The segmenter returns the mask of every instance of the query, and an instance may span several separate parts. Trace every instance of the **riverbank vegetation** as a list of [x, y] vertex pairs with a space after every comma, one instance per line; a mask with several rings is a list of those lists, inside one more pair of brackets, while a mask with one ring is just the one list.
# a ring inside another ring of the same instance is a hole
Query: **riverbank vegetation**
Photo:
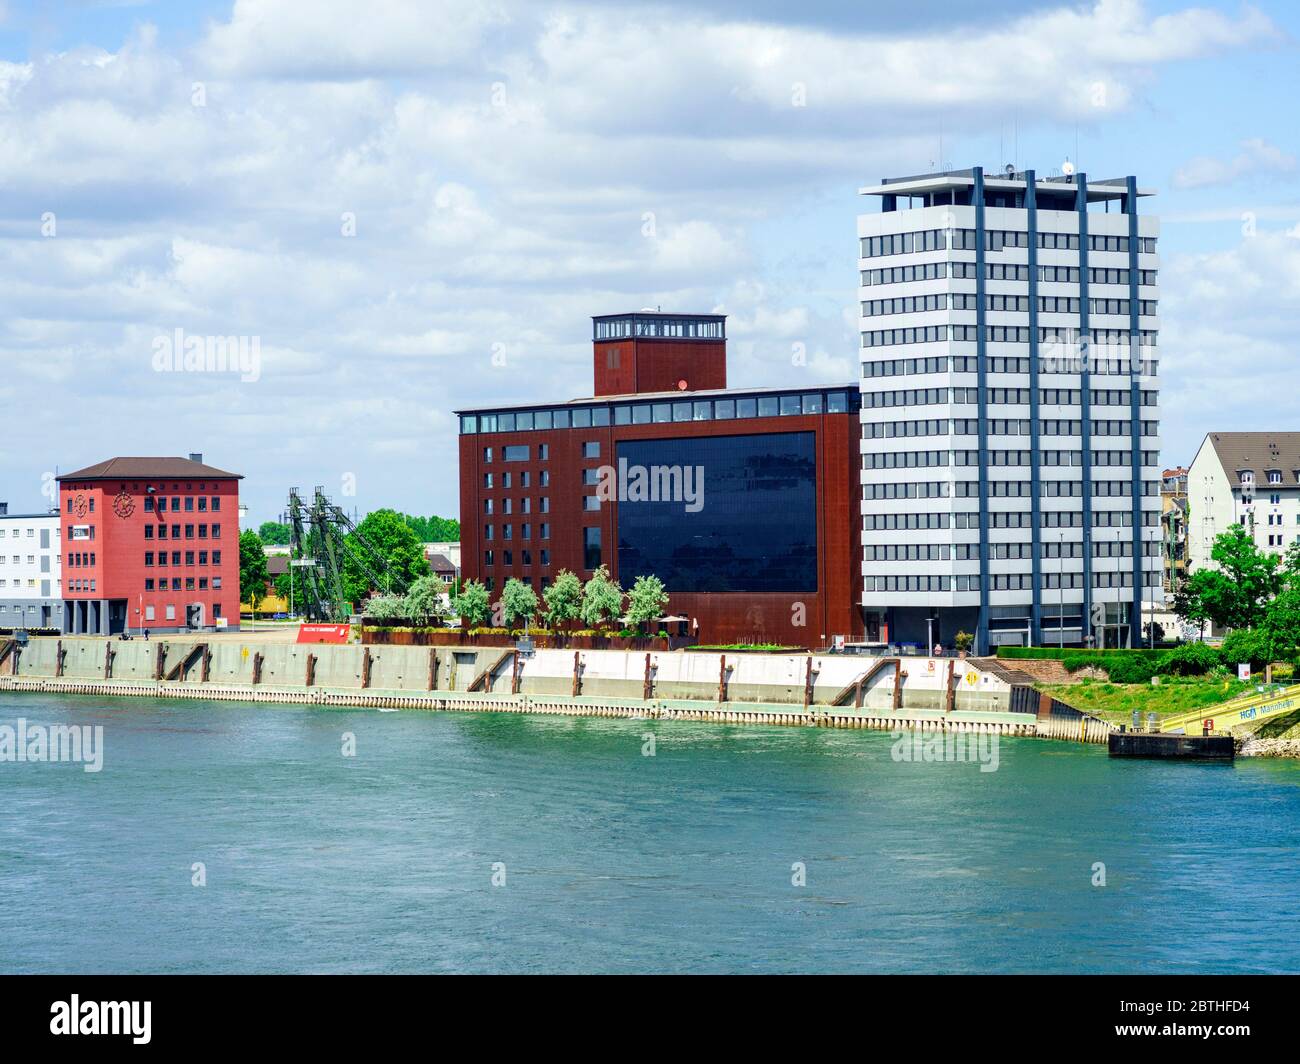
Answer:
[[1134, 709], [1144, 718], [1153, 711], [1161, 718], [1215, 705], [1253, 690], [1252, 684], [1224, 676], [1212, 678], [1182, 678], [1164, 679], [1158, 684], [1122, 684], [1090, 679], [1070, 684], [1041, 684], [1038, 688], [1076, 709], [1090, 713], [1115, 724], [1129, 723]]

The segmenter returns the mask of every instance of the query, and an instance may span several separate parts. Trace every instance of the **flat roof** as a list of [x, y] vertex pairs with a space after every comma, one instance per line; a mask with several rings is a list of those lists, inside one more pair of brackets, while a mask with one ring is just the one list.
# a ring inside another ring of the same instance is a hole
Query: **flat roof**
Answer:
[[622, 313], [599, 315], [592, 315], [592, 321], [621, 320], [632, 318], [640, 319], [673, 320], [679, 319], [716, 322], [725, 321], [727, 314], [704, 314], [684, 312], [669, 312], [641, 310]]
[[[883, 179], [879, 184], [861, 187], [858, 194], [880, 196], [892, 195], [909, 196], [921, 196], [940, 191], [971, 188], [974, 183], [974, 169], [965, 169]], [[1126, 178], [1087, 179], [1087, 198], [1089, 202], [1122, 199], [1126, 193]], [[1008, 176], [1005, 172], [986, 171], [984, 175], [985, 188], [989, 191], [1023, 190], [1028, 186], [1026, 171], [1017, 171]], [[1035, 190], [1057, 193], [1076, 189], [1076, 175], [1043, 176], [1035, 173]], [[1154, 190], [1138, 188], [1138, 197], [1155, 196]]]
[[537, 409], [609, 405], [648, 401], [703, 399], [786, 394], [840, 390], [860, 391], [859, 383], [855, 381], [850, 383], [806, 385], [794, 387], [733, 388], [706, 390], [674, 390], [670, 391], [631, 393], [546, 402], [536, 402], [457, 409], [452, 412], [457, 415], [467, 415]]

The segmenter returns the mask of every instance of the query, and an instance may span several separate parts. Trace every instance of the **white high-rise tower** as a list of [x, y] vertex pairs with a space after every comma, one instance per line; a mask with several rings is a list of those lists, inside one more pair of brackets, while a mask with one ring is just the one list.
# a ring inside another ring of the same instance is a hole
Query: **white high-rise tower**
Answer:
[[1133, 177], [1090, 182], [1083, 173], [1042, 178], [1029, 171], [988, 176], [976, 169], [891, 179], [860, 191], [879, 199], [883, 210], [859, 217], [862, 367], [863, 603], [869, 639], [951, 647], [959, 629], [974, 634], [979, 654], [1000, 644], [1143, 645], [1142, 601], [1160, 597], [1160, 499], [1156, 218], [1137, 214], [1142, 192]]

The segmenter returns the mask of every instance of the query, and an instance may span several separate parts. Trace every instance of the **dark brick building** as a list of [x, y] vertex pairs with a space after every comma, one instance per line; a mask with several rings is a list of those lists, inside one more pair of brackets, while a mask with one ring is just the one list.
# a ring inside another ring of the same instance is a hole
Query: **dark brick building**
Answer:
[[462, 576], [482, 580], [495, 592], [513, 575], [542, 593], [562, 568], [585, 579], [602, 563], [627, 588], [641, 573], [659, 576], [671, 596], [670, 610], [705, 642], [768, 641], [812, 647], [861, 638], [860, 581], [859, 390], [856, 384], [775, 389], [726, 389], [725, 317], [638, 313], [593, 318], [595, 397], [573, 401], [459, 411]]

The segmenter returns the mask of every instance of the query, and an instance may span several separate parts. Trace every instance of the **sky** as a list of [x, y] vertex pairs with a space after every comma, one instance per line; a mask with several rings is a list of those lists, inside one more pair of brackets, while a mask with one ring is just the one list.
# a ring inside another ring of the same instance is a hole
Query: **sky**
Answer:
[[[854, 381], [858, 377], [856, 216], [880, 208], [857, 190], [884, 177], [963, 167], [1058, 169], [1067, 159], [1096, 179], [1136, 174], [1161, 222], [1162, 462], [1188, 465], [1206, 431], [1300, 427], [1292, 402], [1300, 311], [1300, 4], [987, 1], [977, 6], [920, 0], [868, 4], [723, 0], [660, 4], [298, 0], [178, 3], [0, 1], [0, 491], [13, 513], [44, 509], [50, 477], [117, 455], [203, 453], [208, 463], [240, 473], [253, 524], [279, 515], [290, 487], [321, 486], [346, 508], [458, 516], [456, 408], [564, 399], [591, 394], [590, 316], [646, 308], [728, 314], [729, 381], [738, 387]], [[171, 352], [211, 337], [239, 337], [246, 361], [232, 370], [186, 368]]]

